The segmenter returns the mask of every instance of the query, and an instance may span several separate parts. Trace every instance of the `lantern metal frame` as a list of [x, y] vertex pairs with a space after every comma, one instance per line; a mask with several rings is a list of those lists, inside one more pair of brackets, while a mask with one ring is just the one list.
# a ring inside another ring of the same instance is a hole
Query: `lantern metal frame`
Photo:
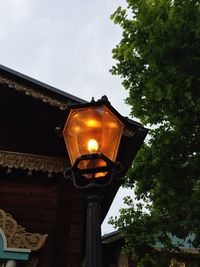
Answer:
[[[117, 174], [123, 170], [123, 167], [121, 163], [112, 161], [102, 153], [95, 153], [91, 154], [88, 154], [80, 156], [82, 157], [77, 158], [73, 166], [72, 167], [67, 169], [64, 173], [64, 177], [72, 179], [74, 186], [79, 189], [83, 189], [90, 188], [107, 186], [112, 183], [113, 179]], [[106, 164], [105, 166], [90, 168], [82, 169], [78, 168], [79, 162], [87, 160], [94, 161], [98, 160], [99, 159], [103, 160]], [[97, 178], [94, 175], [100, 172], [104, 172], [106, 173], [104, 176]], [[84, 176], [86, 174], [93, 174], [92, 178], [89, 179]]]

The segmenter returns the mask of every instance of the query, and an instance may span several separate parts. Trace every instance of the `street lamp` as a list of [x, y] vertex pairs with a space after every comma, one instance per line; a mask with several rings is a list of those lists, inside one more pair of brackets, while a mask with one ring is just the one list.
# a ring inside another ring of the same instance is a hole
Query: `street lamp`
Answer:
[[[136, 141], [135, 149], [131, 154], [125, 151], [129, 156], [129, 162], [132, 162], [132, 158], [137, 152], [147, 134], [147, 130], [140, 124], [132, 121], [122, 116], [112, 107], [106, 96], [96, 102], [93, 100], [89, 103], [77, 105], [72, 105], [68, 110], [67, 119], [63, 131], [63, 135], [72, 167], [66, 170], [65, 176], [71, 176], [76, 188], [83, 189], [87, 192], [87, 203], [86, 246], [86, 267], [102, 267], [101, 230], [101, 202], [103, 195], [103, 188], [113, 184], [116, 178], [122, 177], [127, 170], [126, 160], [126, 156], [123, 156], [123, 144], [122, 139], [134, 140], [134, 134], [136, 137]], [[137, 134], [140, 130], [141, 134]], [[119, 155], [121, 152], [121, 159]]]

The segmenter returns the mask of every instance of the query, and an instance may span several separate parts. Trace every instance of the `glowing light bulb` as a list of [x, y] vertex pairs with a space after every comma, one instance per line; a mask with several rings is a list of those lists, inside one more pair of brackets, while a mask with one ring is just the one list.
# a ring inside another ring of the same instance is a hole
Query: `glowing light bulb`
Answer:
[[100, 125], [99, 121], [98, 121], [94, 119], [90, 119], [86, 121], [86, 125], [89, 127], [95, 128], [100, 127]]
[[87, 144], [88, 151], [91, 153], [97, 152], [98, 148], [98, 142], [94, 139], [90, 139]]

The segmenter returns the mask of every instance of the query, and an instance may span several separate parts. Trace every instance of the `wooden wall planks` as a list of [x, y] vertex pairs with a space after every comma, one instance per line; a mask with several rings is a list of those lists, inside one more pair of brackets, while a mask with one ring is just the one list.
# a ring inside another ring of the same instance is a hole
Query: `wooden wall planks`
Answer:
[[38, 267], [49, 267], [53, 266], [60, 267], [80, 267], [84, 257], [84, 250], [85, 236], [84, 232], [85, 228], [85, 206], [84, 197], [79, 191], [75, 190], [70, 181], [64, 181], [61, 176], [54, 180], [45, 178], [42, 182], [42, 178], [38, 175], [31, 177], [25, 176], [24, 171], [19, 179], [19, 173], [15, 172], [11, 174], [2, 174], [0, 169], [0, 208], [11, 214], [18, 223], [26, 228], [26, 231], [32, 232], [38, 232], [42, 234], [48, 234], [48, 237], [43, 248], [39, 251], [32, 254], [39, 256], [39, 262]]

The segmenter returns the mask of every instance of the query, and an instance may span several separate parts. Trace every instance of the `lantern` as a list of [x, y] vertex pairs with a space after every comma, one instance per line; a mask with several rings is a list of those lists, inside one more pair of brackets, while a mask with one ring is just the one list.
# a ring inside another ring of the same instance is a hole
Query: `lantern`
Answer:
[[70, 160], [76, 185], [79, 184], [92, 185], [107, 183], [113, 170], [115, 163], [121, 138], [125, 124], [122, 122], [121, 115], [112, 107], [108, 101], [98, 100], [100, 101], [79, 105], [71, 106], [68, 112], [68, 116], [64, 127], [63, 134]]

